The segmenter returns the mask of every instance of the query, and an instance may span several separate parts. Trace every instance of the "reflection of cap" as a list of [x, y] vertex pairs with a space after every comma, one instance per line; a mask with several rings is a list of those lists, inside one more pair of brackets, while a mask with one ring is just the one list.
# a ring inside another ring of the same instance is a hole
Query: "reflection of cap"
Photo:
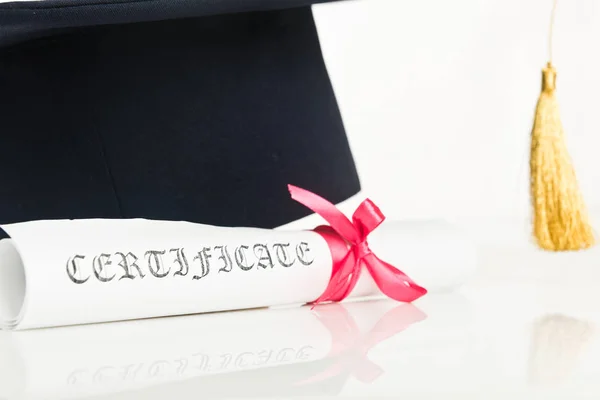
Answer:
[[212, 224], [274, 227], [307, 215], [305, 209], [289, 200], [286, 188], [290, 182], [319, 193], [337, 203], [359, 192], [359, 183], [336, 101], [322, 57], [315, 25], [309, 5], [320, 0], [150, 0], [46, 0], [7, 2], [0, 0], [0, 83], [3, 91], [0, 106], [0, 170], [0, 223], [57, 218], [143, 218], [193, 221]]

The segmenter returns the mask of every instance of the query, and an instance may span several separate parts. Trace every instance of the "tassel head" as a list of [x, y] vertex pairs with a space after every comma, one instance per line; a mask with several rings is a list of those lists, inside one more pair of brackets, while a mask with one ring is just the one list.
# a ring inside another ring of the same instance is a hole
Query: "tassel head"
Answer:
[[594, 243], [594, 237], [570, 157], [567, 151], [562, 124], [560, 119], [558, 103], [555, 95], [557, 74], [552, 64], [548, 63], [542, 74], [542, 90], [537, 104], [534, 123], [531, 136], [531, 155], [530, 159], [531, 187], [534, 226], [533, 233], [537, 243], [543, 249], [553, 251], [579, 250], [591, 247]]
[[555, 68], [549, 62], [546, 67], [542, 71], [542, 92], [553, 92], [556, 88], [556, 80], [557, 74]]

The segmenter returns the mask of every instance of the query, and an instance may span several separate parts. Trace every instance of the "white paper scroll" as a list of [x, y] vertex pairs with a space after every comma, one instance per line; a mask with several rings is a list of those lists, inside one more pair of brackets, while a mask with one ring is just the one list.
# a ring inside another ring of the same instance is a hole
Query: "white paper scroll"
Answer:
[[[332, 259], [326, 243], [318, 234], [308, 231], [291, 232], [244, 228], [226, 228], [181, 222], [138, 220], [64, 220], [31, 222], [3, 226], [10, 239], [0, 240], [0, 315], [3, 329], [24, 329], [103, 322], [305, 303], [316, 299], [324, 290], [331, 275]], [[461, 284], [475, 266], [474, 249], [457, 231], [445, 224], [437, 222], [386, 223], [370, 237], [371, 248], [383, 259], [395, 265], [429, 290]], [[352, 296], [374, 295], [379, 291], [365, 272]]]

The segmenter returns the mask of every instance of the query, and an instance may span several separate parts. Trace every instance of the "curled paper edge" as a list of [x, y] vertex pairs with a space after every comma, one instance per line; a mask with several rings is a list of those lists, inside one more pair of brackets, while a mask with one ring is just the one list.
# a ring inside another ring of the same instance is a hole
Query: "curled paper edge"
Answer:
[[25, 266], [18, 248], [13, 239], [5, 238], [0, 241], [0, 322], [3, 329], [15, 329], [25, 313], [27, 302], [27, 294], [26, 285], [27, 279]]

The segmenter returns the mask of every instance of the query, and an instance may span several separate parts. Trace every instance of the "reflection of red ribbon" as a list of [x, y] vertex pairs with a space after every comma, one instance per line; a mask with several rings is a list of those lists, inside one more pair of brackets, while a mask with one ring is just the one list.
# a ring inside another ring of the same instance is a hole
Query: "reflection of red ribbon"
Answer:
[[426, 319], [427, 315], [411, 304], [400, 305], [388, 311], [367, 334], [363, 334], [350, 313], [340, 304], [333, 304], [316, 309], [316, 315], [321, 323], [327, 328], [332, 337], [332, 348], [327, 358], [341, 357], [326, 369], [318, 374], [297, 383], [303, 385], [321, 381], [348, 372], [352, 373], [357, 380], [364, 383], [371, 383], [384, 373], [382, 368], [368, 359], [367, 355], [372, 348], [386, 340], [402, 332], [412, 325]]
[[382, 293], [395, 300], [403, 302], [411, 302], [426, 294], [426, 290], [414, 282], [405, 274], [393, 266], [379, 259], [369, 248], [367, 240], [368, 235], [384, 221], [385, 217], [376, 205], [368, 199], [363, 202], [354, 213], [351, 221], [331, 203], [317, 195], [304, 189], [289, 185], [288, 188], [293, 199], [304, 205], [326, 220], [331, 226], [321, 226], [315, 229], [327, 242], [331, 250], [333, 261], [333, 268], [331, 278], [327, 288], [321, 296], [312, 303], [316, 304], [332, 301], [336, 302], [344, 300], [354, 289], [364, 264]]

